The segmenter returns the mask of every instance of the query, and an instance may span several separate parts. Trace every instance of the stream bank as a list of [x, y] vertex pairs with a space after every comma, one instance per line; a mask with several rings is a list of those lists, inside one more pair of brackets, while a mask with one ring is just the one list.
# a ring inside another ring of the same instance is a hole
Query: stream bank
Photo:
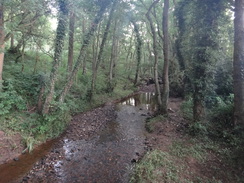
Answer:
[[[130, 97], [118, 103], [110, 103], [90, 111], [78, 115], [73, 118], [65, 134], [54, 142], [54, 145], [50, 146], [38, 162], [27, 162], [34, 167], [26, 174], [20, 172], [17, 180], [12, 175], [8, 182], [67, 182], [68, 179], [71, 182], [128, 182], [130, 172], [132, 166], [144, 153], [146, 149], [144, 142], [145, 138], [144, 133], [144, 121], [150, 114], [147, 102], [152, 96], [145, 93], [143, 97]], [[22, 160], [22, 156], [12, 166], [12, 170], [17, 171], [24, 168], [18, 165]], [[0, 176], [0, 182], [6, 182], [2, 176]], [[3, 165], [0, 169], [8, 169]], [[24, 163], [22, 166], [26, 166]]]

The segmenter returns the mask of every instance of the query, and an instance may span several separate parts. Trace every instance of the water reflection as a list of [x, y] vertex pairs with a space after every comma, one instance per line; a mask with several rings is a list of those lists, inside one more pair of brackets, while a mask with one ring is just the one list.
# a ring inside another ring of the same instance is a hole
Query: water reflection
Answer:
[[155, 111], [157, 108], [156, 102], [156, 98], [155, 93], [142, 93], [135, 95], [129, 98], [122, 102], [120, 103], [123, 105], [127, 105], [139, 107], [150, 111]]

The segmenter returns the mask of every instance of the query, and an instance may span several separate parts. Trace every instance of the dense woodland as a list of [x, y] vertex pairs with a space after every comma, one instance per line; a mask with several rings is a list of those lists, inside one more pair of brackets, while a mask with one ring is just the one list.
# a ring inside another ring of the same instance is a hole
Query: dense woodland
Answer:
[[0, 0], [0, 7], [0, 103], [0, 130], [20, 132], [30, 149], [35, 141], [41, 141], [58, 136], [65, 128], [70, 119], [72, 114], [87, 110], [112, 99], [119, 98], [136, 91], [138, 86], [145, 84], [149, 81], [155, 82], [158, 105], [158, 114], [168, 115], [168, 97], [182, 97], [185, 101], [184, 109], [187, 119], [192, 121], [191, 132], [195, 134], [204, 133], [215, 137], [229, 140], [241, 135], [244, 124], [244, 23], [244, 0], [123, 0], [5, 0]]

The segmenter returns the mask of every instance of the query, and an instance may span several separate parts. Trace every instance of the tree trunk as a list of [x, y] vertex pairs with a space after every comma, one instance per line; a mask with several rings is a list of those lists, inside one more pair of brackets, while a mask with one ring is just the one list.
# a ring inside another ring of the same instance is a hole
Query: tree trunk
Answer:
[[3, 2], [1, 2], [0, 5], [0, 92], [2, 89], [2, 80], [3, 82], [2, 75], [3, 68], [4, 56], [4, 19], [3, 15], [4, 17], [3, 10]]
[[[129, 44], [127, 53], [125, 61], [126, 65], [125, 66], [125, 72], [128, 72], [130, 69], [130, 62], [129, 57], [131, 53], [132, 48], [133, 34], [132, 32], [132, 35], [130, 37], [130, 43]], [[126, 51], [126, 48], [125, 49]]]
[[115, 0], [113, 4], [109, 14], [108, 22], [107, 22], [105, 30], [103, 36], [102, 41], [100, 47], [99, 54], [98, 52], [97, 60], [94, 66], [93, 70], [92, 81], [91, 92], [91, 96], [92, 98], [95, 89], [96, 83], [97, 74], [100, 63], [101, 62], [104, 49], [105, 44], [107, 40], [108, 35], [114, 13], [118, 0]]
[[[14, 35], [15, 34], [11, 33], [10, 40], [10, 49], [11, 51], [14, 47]], [[14, 11], [12, 7], [11, 8], [11, 24], [15, 23], [13, 21], [13, 19]]]
[[106, 9], [109, 4], [109, 3], [106, 4], [101, 6], [100, 9], [95, 18], [91, 24], [91, 26], [87, 34], [85, 35], [84, 36], [83, 44], [80, 50], [80, 52], [76, 63], [73, 69], [71, 74], [68, 79], [67, 82], [64, 87], [59, 98], [60, 103], [61, 102], [64, 102], [64, 100], [69, 90], [73, 84], [74, 79], [78, 71], [82, 64], [83, 59], [84, 60], [87, 47], [89, 46], [90, 42], [94, 35], [94, 33], [97, 29], [98, 25], [101, 21], [105, 12]]
[[68, 74], [71, 73], [73, 65], [73, 60], [74, 44], [74, 39], [75, 23], [75, 14], [73, 9], [70, 13], [69, 22], [69, 39], [68, 54]]
[[[21, 51], [21, 61], [22, 67], [21, 71], [23, 74], [24, 68], [24, 61], [25, 51], [25, 47], [26, 43], [25, 40], [23, 40], [23, 43]], [[24, 39], [24, 35], [23, 38]]]
[[235, 0], [235, 15], [234, 26], [235, 30], [234, 43], [234, 73], [233, 77], [234, 81], [234, 124], [236, 125], [240, 125], [244, 128], [244, 0]]
[[108, 91], [110, 94], [113, 90], [115, 86], [115, 84], [113, 80], [114, 76], [114, 71], [117, 55], [118, 42], [116, 34], [117, 26], [117, 21], [115, 21], [115, 24], [113, 34], [113, 39], [111, 53], [110, 63], [109, 72], [109, 78], [108, 85], [107, 89], [108, 87]]
[[[82, 35], [85, 35], [86, 29], [86, 24], [85, 17], [84, 15], [82, 22]], [[86, 73], [86, 56], [85, 56], [83, 60], [83, 64], [82, 68], [83, 66], [82, 71], [82, 75], [85, 75]], [[84, 54], [86, 55], [86, 53]]]
[[92, 69], [92, 77], [91, 86], [90, 94], [89, 96], [91, 100], [93, 96], [95, 91], [95, 85], [97, 74], [96, 66], [97, 64], [98, 51], [99, 47], [100, 32], [101, 28], [101, 24], [99, 24], [96, 38], [94, 39], [92, 47], [93, 53]]
[[169, 4], [169, 0], [164, 0], [163, 18], [163, 45], [164, 61], [163, 78], [163, 82], [162, 99], [162, 112], [163, 114], [167, 114], [168, 113], [167, 109], [168, 107], [169, 89], [169, 79], [168, 75], [169, 65], [169, 40], [168, 23], [168, 18]]
[[43, 114], [47, 114], [49, 112], [50, 104], [53, 99], [56, 80], [57, 80], [58, 70], [61, 60], [61, 56], [63, 49], [65, 36], [67, 24], [67, 19], [68, 11], [66, 2], [68, 1], [62, 0], [57, 1], [59, 2], [60, 11], [59, 20], [57, 28], [56, 38], [55, 43], [55, 48], [53, 64], [51, 73], [50, 74], [49, 91], [47, 95], [44, 103], [42, 112]]
[[156, 31], [154, 26], [153, 21], [150, 16], [151, 9], [160, 1], [158, 0], [157, 0], [153, 2], [148, 11], [146, 14], [146, 16], [149, 22], [151, 31], [152, 32], [153, 42], [154, 61], [154, 75], [156, 91], [156, 95], [158, 104], [158, 111], [159, 113], [162, 109], [162, 100], [160, 86], [158, 80], [158, 56], [157, 36]]
[[131, 18], [131, 21], [134, 27], [134, 30], [136, 35], [137, 41], [136, 47], [137, 53], [136, 51], [137, 55], [137, 64], [135, 77], [134, 81], [134, 85], [136, 85], [138, 83], [139, 75], [139, 71], [141, 63], [141, 54], [142, 44], [142, 40], [140, 35], [139, 28], [135, 21], [134, 22], [133, 18]]

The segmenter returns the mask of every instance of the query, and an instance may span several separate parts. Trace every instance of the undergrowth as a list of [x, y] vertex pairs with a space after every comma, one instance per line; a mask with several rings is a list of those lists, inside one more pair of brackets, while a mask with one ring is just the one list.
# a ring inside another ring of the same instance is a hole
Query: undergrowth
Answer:
[[[181, 104], [181, 110], [184, 117], [189, 123], [185, 128], [184, 135], [188, 140], [179, 138], [173, 141], [167, 150], [161, 151], [163, 150], [157, 149], [149, 152], [134, 166], [134, 171], [131, 177], [131, 183], [189, 183], [199, 182], [210, 183], [219, 183], [223, 180], [227, 182], [243, 182], [244, 180], [240, 173], [244, 166], [244, 140], [243, 130], [238, 129], [238, 127], [234, 128], [231, 121], [233, 112], [233, 94], [224, 99], [219, 97], [215, 98], [215, 104], [207, 112], [207, 118], [203, 121], [193, 123], [192, 105], [192, 99], [190, 98]], [[147, 121], [146, 127], [149, 132], [152, 132], [156, 122], [163, 121], [162, 116], [158, 116]], [[207, 168], [211, 171], [216, 172], [216, 176], [208, 177], [199, 173], [203, 167]], [[194, 170], [198, 172], [198, 174], [192, 173], [192, 165]], [[219, 161], [219, 163], [211, 163], [211, 161]], [[226, 170], [222, 168], [219, 166], [224, 166]], [[218, 160], [215, 159], [216, 156]]]
[[147, 119], [146, 122], [145, 127], [148, 132], [151, 133], [155, 130], [155, 124], [159, 122], [162, 122], [165, 118], [166, 117], [162, 115], [158, 115], [158, 116], [151, 118]]
[[161, 150], [153, 150], [155, 151], [148, 152], [140, 163], [135, 166], [134, 174], [132, 176], [130, 182], [133, 183], [137, 183], [135, 182], [142, 183], [147, 183], [152, 182], [156, 183], [163, 182], [175, 182], [178, 180], [177, 173], [183, 168], [175, 166], [175, 164], [173, 163], [171, 155], [169, 153], [160, 151]]
[[[2, 90], [0, 93], [0, 130], [10, 134], [16, 133], [20, 133], [23, 139], [23, 142], [28, 150], [32, 150], [34, 145], [59, 136], [66, 128], [70, 120], [72, 115], [89, 110], [102, 104], [110, 100], [121, 98], [133, 92], [135, 89], [131, 83], [123, 79], [116, 82], [116, 85], [112, 93], [107, 93], [107, 78], [104, 74], [98, 77], [94, 98], [91, 102], [87, 96], [90, 86], [92, 73], [88, 70], [86, 74], [79, 72], [70, 91], [65, 99], [65, 103], [61, 103], [54, 101], [50, 104], [50, 113], [47, 115], [40, 115], [37, 111], [37, 106], [38, 98], [40, 94], [40, 90], [42, 86], [48, 86], [49, 78], [52, 59], [48, 58], [44, 55], [40, 55], [40, 62], [35, 63], [35, 57], [33, 58], [31, 54], [27, 52], [25, 58], [25, 62], [14, 62], [16, 55], [6, 54], [4, 67], [3, 80], [4, 80]], [[59, 70], [58, 80], [55, 86], [55, 91], [54, 100], [57, 98], [66, 82], [67, 68], [61, 67]], [[44, 99], [47, 91], [45, 91], [43, 99]]]

